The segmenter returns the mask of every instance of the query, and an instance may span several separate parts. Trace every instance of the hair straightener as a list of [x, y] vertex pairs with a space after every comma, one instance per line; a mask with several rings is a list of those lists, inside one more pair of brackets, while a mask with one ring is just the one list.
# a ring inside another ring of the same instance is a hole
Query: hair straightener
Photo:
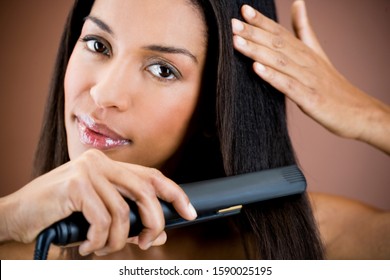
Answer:
[[[289, 166], [233, 176], [185, 184], [181, 185], [199, 215], [194, 221], [187, 221], [179, 216], [171, 204], [160, 200], [165, 218], [165, 229], [167, 229], [189, 225], [214, 219], [225, 217], [239, 213], [242, 206], [253, 203], [296, 194], [303, 193], [306, 189], [306, 181], [304, 176], [296, 165]], [[88, 222], [80, 212], [76, 212], [66, 218], [58, 222], [41, 232], [37, 239], [35, 248], [34, 259], [46, 259], [51, 244], [63, 246], [78, 242], [85, 240], [89, 226]], [[133, 201], [126, 199], [130, 206], [130, 226], [129, 237], [138, 235], [143, 227], [136, 205]]]

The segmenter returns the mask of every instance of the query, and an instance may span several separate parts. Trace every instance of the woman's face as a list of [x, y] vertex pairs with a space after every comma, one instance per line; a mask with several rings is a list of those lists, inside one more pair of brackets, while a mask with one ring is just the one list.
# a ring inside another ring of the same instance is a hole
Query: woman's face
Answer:
[[109, 1], [97, 0], [85, 21], [80, 38], [73, 51], [67, 68], [65, 80], [65, 121], [69, 153], [72, 160], [88, 149], [95, 148], [101, 150], [113, 159], [157, 168], [161, 168], [180, 146], [186, 133], [198, 99], [203, 69], [205, 62], [207, 41], [205, 24], [201, 13], [187, 0], [156, 1], [152, 0], [119, 0]]

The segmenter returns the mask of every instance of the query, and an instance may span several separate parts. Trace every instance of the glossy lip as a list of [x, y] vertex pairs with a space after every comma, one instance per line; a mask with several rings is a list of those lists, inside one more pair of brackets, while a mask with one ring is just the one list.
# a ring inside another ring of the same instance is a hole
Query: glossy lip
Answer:
[[80, 115], [76, 117], [80, 139], [81, 143], [102, 150], [114, 148], [122, 146], [128, 145], [132, 142], [128, 139], [124, 138], [110, 129], [109, 127], [104, 124], [100, 124], [96, 122], [93, 118], [88, 115]]

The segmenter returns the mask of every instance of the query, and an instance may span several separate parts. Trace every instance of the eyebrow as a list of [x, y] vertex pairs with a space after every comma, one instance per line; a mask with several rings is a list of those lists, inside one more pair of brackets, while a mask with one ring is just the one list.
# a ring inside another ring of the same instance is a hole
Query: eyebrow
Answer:
[[187, 56], [192, 59], [195, 63], [198, 63], [198, 61], [197, 57], [188, 50], [184, 48], [179, 48], [171, 46], [155, 45], [150, 45], [143, 47], [143, 49], [151, 51], [153, 51], [170, 54], [181, 54]]
[[104, 22], [98, 18], [93, 16], [88, 16], [86, 17], [85, 17], [84, 21], [89, 20], [90, 20], [96, 24], [99, 28], [113, 36], [114, 36], [114, 32], [113, 31], [110, 27], [109, 25], [108, 25]]
[[[152, 44], [154, 45], [150, 45], [143, 47], [143, 49], [162, 53], [173, 54], [181, 54], [186, 56], [190, 58], [198, 65], [198, 61], [197, 57], [188, 50], [184, 48], [179, 48], [171, 46], [167, 46]], [[99, 28], [113, 36], [115, 35], [113, 31], [108, 24], [96, 17], [92, 16], [87, 16], [83, 21], [90, 20], [96, 24]]]

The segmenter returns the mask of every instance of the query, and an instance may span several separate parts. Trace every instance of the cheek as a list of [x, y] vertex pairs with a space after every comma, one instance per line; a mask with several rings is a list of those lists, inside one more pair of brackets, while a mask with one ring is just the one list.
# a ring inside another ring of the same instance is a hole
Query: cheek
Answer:
[[64, 79], [64, 111], [65, 129], [67, 134], [67, 138], [68, 152], [70, 158], [73, 159], [84, 151], [82, 147], [79, 142], [79, 135], [75, 125], [75, 121], [74, 114], [78, 111], [80, 107], [84, 106], [86, 102], [86, 98], [87, 94], [82, 93], [88, 93], [88, 81], [90, 75], [86, 75], [87, 71], [85, 71], [77, 58], [77, 53], [74, 52], [71, 57], [68, 63]]
[[71, 116], [72, 112], [79, 107], [85, 106], [88, 101], [90, 89], [93, 84], [94, 78], [94, 72], [90, 69], [94, 69], [88, 62], [82, 59], [81, 51], [80, 46], [76, 45], [68, 63], [64, 79], [64, 88], [65, 110], [65, 120], [68, 121]]
[[160, 159], [169, 158], [181, 145], [189, 127], [189, 125], [196, 107], [198, 98], [198, 91], [187, 93], [184, 98], [181, 98], [179, 92], [173, 92], [178, 96], [174, 98], [160, 102], [155, 102], [153, 108], [150, 108], [147, 115], [143, 114], [145, 120], [143, 128], [142, 127], [143, 140], [148, 140], [143, 143], [145, 150], [147, 150], [150, 156], [154, 156], [159, 155]]
[[[161, 108], [156, 109], [156, 115], [155, 117], [156, 121], [154, 125], [155, 127], [155, 131], [164, 131], [167, 136], [171, 135], [175, 138], [180, 138], [186, 131], [193, 113], [195, 105], [194, 107], [192, 103], [179, 103], [181, 104], [176, 104], [169, 106], [165, 108]], [[166, 137], [167, 139], [170, 137]]]
[[[84, 74], [82, 68], [80, 65], [76, 63], [77, 59], [77, 54], [72, 54], [72, 55], [68, 63], [67, 69], [65, 74], [64, 83], [65, 105], [65, 106], [70, 103], [77, 97], [80, 92], [82, 92], [83, 86], [85, 83], [87, 77], [84, 70]], [[81, 80], [80, 77], [84, 77]]]
[[69, 61], [66, 71], [64, 81], [64, 91], [65, 105], [65, 109], [66, 119], [69, 109], [69, 104], [72, 103], [72, 102], [76, 95], [77, 89], [79, 86], [79, 79], [77, 79], [77, 67], [74, 67], [74, 63], [73, 65], [72, 60], [73, 54], [71, 58]]

